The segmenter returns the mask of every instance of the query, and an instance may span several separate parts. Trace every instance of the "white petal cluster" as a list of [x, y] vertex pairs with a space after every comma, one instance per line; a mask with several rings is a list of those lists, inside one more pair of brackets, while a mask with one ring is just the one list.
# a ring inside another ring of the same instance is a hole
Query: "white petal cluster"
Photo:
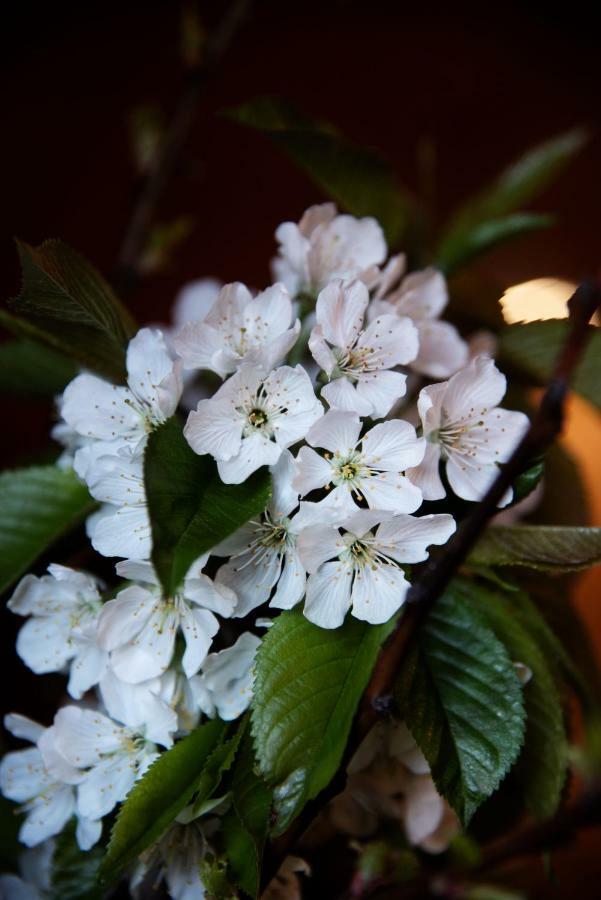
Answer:
[[[442, 502], [450, 492], [470, 502], [480, 499], [522, 435], [526, 417], [500, 408], [507, 384], [480, 338], [467, 342], [451, 324], [440, 319], [449, 298], [443, 274], [433, 269], [406, 273], [405, 256], [388, 257], [383, 231], [374, 219], [339, 215], [332, 204], [319, 205], [277, 229], [278, 254], [272, 265], [275, 282], [262, 290], [204, 279], [181, 292], [169, 329], [142, 328], [128, 344], [126, 385], [116, 385], [84, 371], [70, 383], [57, 403], [61, 419], [52, 432], [65, 448], [58, 465], [73, 468], [99, 505], [86, 524], [93, 549], [120, 560], [107, 588], [93, 575], [52, 564], [44, 576], [25, 575], [9, 602], [9, 609], [26, 619], [17, 638], [17, 652], [33, 673], [65, 673], [71, 702], [58, 711], [48, 729], [16, 714], [7, 717], [6, 728], [33, 746], [8, 753], [0, 765], [0, 790], [22, 808], [21, 842], [44, 849], [75, 815], [79, 846], [88, 849], [99, 839], [103, 822], [157, 757], [206, 718], [238, 719], [251, 703], [260, 633], [281, 611], [299, 607], [309, 621], [324, 629], [340, 628], [348, 615], [373, 625], [387, 622], [402, 607], [416, 567], [452, 536], [457, 524]], [[143, 463], [149, 435], [174, 416], [192, 452], [202, 456], [232, 494], [259, 470], [268, 467], [273, 491], [264, 509], [194, 562], [177, 590], [165, 594], [150, 559], [155, 557]], [[377, 738], [399, 765], [403, 778], [390, 792], [383, 772], [353, 772], [354, 789], [382, 813], [402, 818], [409, 842], [433, 851], [441, 848], [457, 824], [436, 792], [425, 763], [404, 732]], [[134, 897], [158, 868], [172, 897], [188, 900], [205, 896], [199, 866], [207, 851], [207, 821], [181, 816], [133, 873], [131, 887]], [[23, 880], [10, 875], [15, 892]]]

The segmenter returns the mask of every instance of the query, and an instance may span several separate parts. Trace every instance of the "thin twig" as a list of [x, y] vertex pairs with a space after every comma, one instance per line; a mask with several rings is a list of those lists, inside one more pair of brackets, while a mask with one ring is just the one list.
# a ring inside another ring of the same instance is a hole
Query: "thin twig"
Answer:
[[546, 450], [562, 430], [565, 400], [570, 379], [590, 336], [589, 322], [601, 304], [601, 282], [592, 280], [582, 284], [569, 301], [569, 332], [538, 410], [522, 440], [482, 500], [462, 523], [443, 551], [423, 567], [420, 577], [412, 586], [407, 595], [407, 608], [394, 631], [383, 646], [359, 707], [343, 759], [336, 775], [325, 790], [307, 805], [288, 831], [273, 842], [266, 855], [263, 884], [267, 885], [283, 860], [319, 813], [331, 799], [343, 790], [346, 782], [346, 767], [367, 734], [382, 714], [390, 708], [394, 682], [408, 643], [418, 624], [426, 616], [458, 570], [481, 535], [489, 518], [496, 513], [498, 503], [515, 480], [527, 467], [531, 460]]
[[204, 46], [201, 61], [188, 71], [183, 90], [166, 133], [162, 141], [157, 160], [151, 172], [141, 185], [122, 243], [114, 280], [121, 293], [132, 290], [140, 276], [140, 261], [143, 254], [158, 202], [173, 174], [195, 118], [202, 89], [206, 81], [228, 48], [234, 35], [251, 8], [251, 0], [232, 0], [231, 4]]

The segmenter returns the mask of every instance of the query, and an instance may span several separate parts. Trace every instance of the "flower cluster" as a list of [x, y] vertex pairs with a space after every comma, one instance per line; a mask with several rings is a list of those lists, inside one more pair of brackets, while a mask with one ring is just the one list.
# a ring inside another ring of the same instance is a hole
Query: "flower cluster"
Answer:
[[[251, 703], [254, 655], [273, 617], [300, 604], [306, 618], [326, 630], [341, 627], [347, 614], [371, 624], [385, 623], [402, 608], [414, 565], [427, 560], [431, 547], [444, 545], [457, 527], [452, 515], [428, 504], [454, 494], [466, 501], [479, 500], [527, 426], [523, 414], [500, 409], [506, 381], [488, 355], [475, 355], [453, 325], [440, 319], [448, 297], [443, 274], [432, 269], [406, 274], [404, 256], [389, 259], [383, 232], [375, 220], [338, 215], [331, 203], [309, 208], [298, 224], [286, 222], [277, 229], [278, 254], [272, 265], [277, 282], [257, 293], [240, 283], [201, 282], [185, 289], [170, 329], [144, 328], [128, 343], [126, 386], [117, 386], [84, 371], [69, 384], [58, 403], [61, 419], [54, 432], [65, 448], [59, 465], [72, 467], [100, 506], [86, 522], [91, 545], [102, 556], [116, 558], [117, 583], [108, 590], [92, 575], [54, 564], [43, 577], [27, 575], [16, 588], [8, 608], [26, 619], [16, 643], [19, 656], [34, 673], [65, 672], [72, 701], [58, 711], [49, 728], [11, 714], [5, 727], [33, 746], [7, 754], [0, 765], [0, 786], [4, 795], [22, 805], [21, 841], [29, 847], [44, 845], [75, 815], [79, 847], [89, 849], [100, 837], [103, 821], [160, 754], [205, 717], [238, 718]], [[153, 545], [143, 460], [150, 433], [184, 410], [183, 434], [193, 452], [212, 459], [222, 483], [239, 486], [263, 466], [270, 470], [273, 493], [263, 512], [194, 561], [178, 588], [166, 595], [152, 563]], [[160, 856], [171, 896], [203, 897], [198, 865], [220, 816], [213, 814], [211, 829], [186, 811], [132, 875], [133, 894]], [[437, 849], [454, 826], [423, 765], [404, 758], [404, 802], [397, 810], [412, 841]], [[431, 813], [426, 826], [417, 807], [427, 801]]]

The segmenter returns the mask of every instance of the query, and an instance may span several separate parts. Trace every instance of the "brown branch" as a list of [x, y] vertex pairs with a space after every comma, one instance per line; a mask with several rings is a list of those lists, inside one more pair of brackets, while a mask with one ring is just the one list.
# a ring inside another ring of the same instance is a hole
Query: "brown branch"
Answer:
[[343, 790], [346, 782], [346, 767], [363, 740], [383, 712], [390, 708], [394, 682], [407, 645], [419, 622], [426, 616], [465, 560], [485, 528], [488, 519], [497, 512], [497, 505], [508, 489], [534, 458], [546, 450], [562, 430], [565, 400], [570, 379], [590, 336], [589, 322], [601, 304], [601, 282], [592, 280], [582, 284], [569, 301], [569, 332], [538, 410], [523, 438], [481, 502], [474, 506], [473, 512], [464, 520], [442, 552], [425, 564], [419, 577], [407, 594], [407, 607], [396, 628], [383, 646], [358, 710], [342, 762], [336, 775], [327, 788], [305, 807], [290, 829], [273, 842], [266, 855], [263, 884], [267, 885], [283, 860], [320, 811], [335, 796]]
[[121, 246], [115, 280], [116, 285], [121, 292], [130, 291], [136, 284], [140, 276], [140, 260], [145, 248], [157, 205], [174, 172], [197, 113], [199, 99], [204, 85], [229, 46], [234, 35], [251, 8], [251, 0], [232, 0], [231, 4], [204, 46], [200, 62], [188, 71], [183, 90], [166, 133], [162, 141], [157, 160], [151, 172], [142, 183]]

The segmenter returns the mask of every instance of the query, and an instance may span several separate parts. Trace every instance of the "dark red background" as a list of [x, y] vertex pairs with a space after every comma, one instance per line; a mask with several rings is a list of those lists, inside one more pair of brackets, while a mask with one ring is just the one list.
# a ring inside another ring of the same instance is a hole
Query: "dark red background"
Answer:
[[[417, 189], [416, 146], [419, 138], [431, 138], [438, 147], [438, 208], [443, 215], [527, 146], [575, 125], [588, 125], [594, 134], [590, 146], [536, 206], [559, 214], [559, 227], [491, 254], [481, 266], [505, 285], [545, 274], [577, 279], [599, 268], [601, 224], [601, 157], [599, 85], [599, 33], [588, 4], [573, 1], [554, 13], [546, 3], [453, 4], [360, 2], [278, 2], [260, 1], [202, 95], [195, 126], [173, 182], [160, 205], [161, 220], [187, 213], [196, 217], [196, 228], [167, 272], [145, 280], [128, 300], [140, 322], [164, 319], [180, 283], [205, 275], [265, 285], [275, 226], [284, 219], [298, 218], [306, 206], [322, 198], [318, 191], [261, 137], [216, 116], [217, 111], [264, 93], [279, 94], [297, 103], [310, 115], [329, 119], [356, 142], [373, 145], [386, 155], [405, 182]], [[18, 290], [18, 270], [11, 238], [14, 234], [34, 244], [53, 235], [72, 243], [108, 275], [113, 271], [133, 198], [134, 171], [127, 143], [127, 115], [142, 102], [159, 101], [168, 116], [174, 106], [183, 78], [178, 52], [179, 5], [174, 2], [60, 2], [37, 4], [24, 0], [3, 9], [0, 61], [3, 70], [0, 187], [0, 258], [4, 296]], [[49, 413], [43, 405], [3, 401], [2, 465], [18, 463], [40, 451], [48, 429]], [[561, 886], [552, 889], [542, 882], [537, 896], [599, 896], [593, 883], [600, 868], [594, 852], [599, 838], [592, 831], [576, 855], [561, 854]], [[40, 682], [18, 671], [25, 693], [23, 711], [38, 711]], [[219, 15], [224, 3], [199, 4], [209, 23]]]

